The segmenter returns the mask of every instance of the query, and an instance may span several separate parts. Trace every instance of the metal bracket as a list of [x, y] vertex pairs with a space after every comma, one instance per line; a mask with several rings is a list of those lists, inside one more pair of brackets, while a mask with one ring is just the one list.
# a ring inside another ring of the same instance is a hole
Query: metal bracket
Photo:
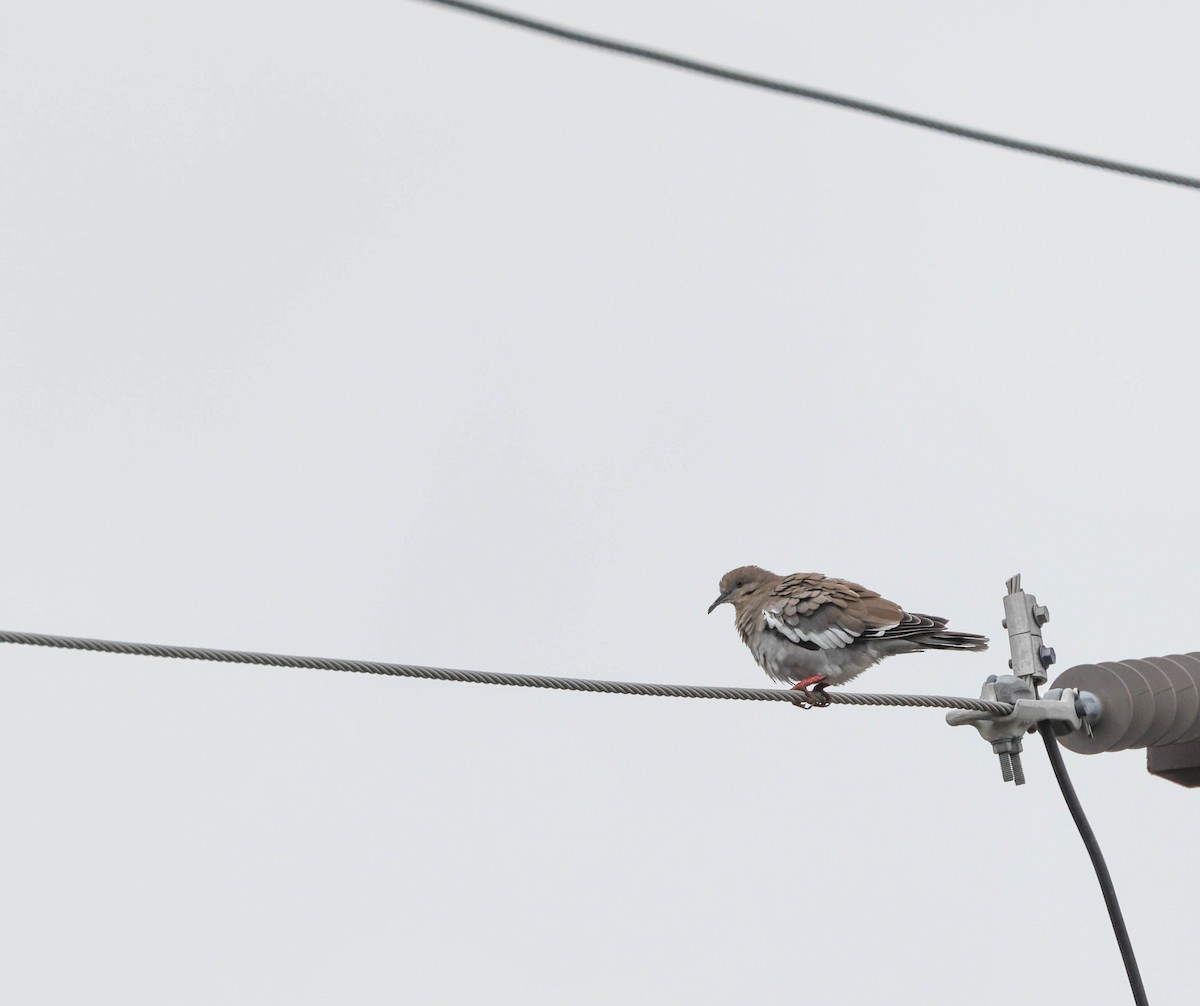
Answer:
[[1021, 587], [1021, 574], [1016, 574], [1006, 582], [1008, 593], [1004, 598], [1005, 618], [1001, 624], [1007, 629], [1012, 657], [1008, 665], [1015, 675], [1031, 682], [1034, 686], [1044, 684], [1047, 680], [1047, 668], [1057, 660], [1054, 649], [1045, 645], [1042, 638], [1041, 627], [1049, 621], [1049, 609], [1038, 603], [1034, 595], [1026, 593]]
[[1033, 684], [1017, 675], [991, 676], [986, 681], [981, 692], [981, 699], [1013, 704], [1013, 711], [1007, 715], [972, 711], [953, 711], [946, 714], [946, 722], [952, 726], [973, 725], [999, 756], [1004, 781], [1022, 785], [1025, 780], [1020, 758], [1023, 734], [1034, 731], [1041, 722], [1051, 721], [1057, 734], [1062, 735], [1082, 728], [1090, 734], [1092, 724], [1098, 720], [1101, 712], [1099, 700], [1093, 694], [1068, 688], [1050, 690], [1043, 698], [1037, 698]]

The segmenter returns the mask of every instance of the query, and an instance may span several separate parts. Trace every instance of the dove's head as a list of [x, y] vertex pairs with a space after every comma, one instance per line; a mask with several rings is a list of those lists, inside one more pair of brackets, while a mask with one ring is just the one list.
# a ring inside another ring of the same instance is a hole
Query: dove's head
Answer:
[[721, 579], [719, 586], [720, 593], [718, 597], [708, 609], [709, 613], [721, 604], [730, 603], [737, 607], [739, 602], [749, 597], [775, 576], [769, 572], [759, 567], [750, 565], [737, 568], [725, 574]]

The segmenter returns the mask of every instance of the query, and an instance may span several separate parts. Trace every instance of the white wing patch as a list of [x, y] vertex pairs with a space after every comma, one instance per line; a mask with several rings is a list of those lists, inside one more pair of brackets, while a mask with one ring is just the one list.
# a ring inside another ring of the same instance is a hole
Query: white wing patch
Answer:
[[822, 649], [841, 649], [851, 644], [858, 638], [856, 634], [834, 624], [819, 632], [807, 632], [784, 621], [778, 610], [764, 609], [763, 616], [765, 625], [796, 644], [807, 643], [816, 645]]

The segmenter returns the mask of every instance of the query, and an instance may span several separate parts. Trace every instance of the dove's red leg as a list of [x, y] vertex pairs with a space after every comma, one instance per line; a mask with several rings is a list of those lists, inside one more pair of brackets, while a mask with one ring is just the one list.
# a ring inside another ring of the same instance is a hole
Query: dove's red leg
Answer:
[[811, 686], [815, 685], [820, 689], [822, 683], [826, 681], [826, 675], [821, 674], [817, 674], [804, 679], [794, 684], [791, 690], [806, 690]]

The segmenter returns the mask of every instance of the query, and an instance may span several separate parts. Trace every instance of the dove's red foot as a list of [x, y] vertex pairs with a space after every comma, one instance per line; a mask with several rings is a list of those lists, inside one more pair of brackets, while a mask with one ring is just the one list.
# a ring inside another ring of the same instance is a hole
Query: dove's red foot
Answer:
[[804, 692], [809, 699], [809, 703], [800, 702], [799, 704], [805, 708], [810, 706], [824, 707], [830, 704], [828, 697], [824, 695], [824, 691], [827, 686], [826, 676], [818, 674], [804, 679], [793, 685], [791, 690]]

